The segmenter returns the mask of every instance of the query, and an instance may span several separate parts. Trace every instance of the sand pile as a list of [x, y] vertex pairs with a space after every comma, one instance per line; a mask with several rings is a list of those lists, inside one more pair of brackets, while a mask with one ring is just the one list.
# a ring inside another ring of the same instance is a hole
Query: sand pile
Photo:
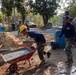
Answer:
[[20, 40], [14, 36], [14, 35], [9, 32], [0, 32], [0, 44], [2, 44], [2, 47], [0, 48], [6, 49], [13, 48], [17, 48], [18, 46], [18, 42], [19, 44]]

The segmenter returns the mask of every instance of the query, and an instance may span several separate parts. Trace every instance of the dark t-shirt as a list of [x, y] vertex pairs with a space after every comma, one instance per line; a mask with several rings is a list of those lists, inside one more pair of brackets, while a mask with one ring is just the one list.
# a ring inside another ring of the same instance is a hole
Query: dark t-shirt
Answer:
[[41, 34], [35, 31], [29, 31], [28, 33], [30, 37], [35, 39], [35, 42], [40, 43], [46, 43], [46, 41], [43, 34]]
[[75, 31], [74, 27], [71, 23], [67, 23], [67, 24], [63, 26], [61, 33], [59, 37], [59, 38], [64, 34], [66, 38], [74, 38], [75, 36]]

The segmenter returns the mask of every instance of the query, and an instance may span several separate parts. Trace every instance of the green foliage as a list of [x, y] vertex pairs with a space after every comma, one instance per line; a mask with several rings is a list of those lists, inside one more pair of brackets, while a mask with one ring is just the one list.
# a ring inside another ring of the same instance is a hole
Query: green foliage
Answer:
[[2, 12], [8, 16], [8, 17], [12, 15], [12, 5], [10, 4], [10, 0], [2, 0], [2, 9], [1, 7]]
[[[76, 0], [70, 0], [66, 2], [68, 5], [68, 8], [67, 6], [66, 11], [69, 11], [71, 17], [75, 18], [76, 16]], [[67, 3], [67, 2], [68, 2], [69, 3]]]
[[75, 18], [76, 16], [76, 4], [74, 4], [68, 7], [70, 8], [68, 9], [70, 13], [71, 17]]
[[0, 23], [2, 20], [2, 14], [0, 14]]
[[67, 2], [68, 4], [72, 4], [76, 3], [76, 0], [68, 0]]
[[45, 26], [48, 21], [48, 18], [49, 20], [51, 16], [52, 17], [56, 14], [55, 10], [57, 9], [58, 5], [57, 1], [59, 0], [36, 0], [34, 4], [31, 0], [30, 2], [30, 5], [33, 13], [34, 12], [36, 15], [38, 13], [42, 16], [44, 24]]
[[57, 24], [59, 20], [59, 16], [55, 16], [51, 18], [50, 19], [50, 20], [54, 26], [55, 25]]
[[29, 20], [35, 23], [37, 27], [42, 27], [43, 25], [43, 21], [42, 17], [38, 14], [36, 15], [32, 13], [30, 13], [26, 16], [26, 20]]
[[[22, 3], [23, 3], [23, 0], [20, 2], [16, 2], [16, 6], [19, 13], [21, 14], [23, 23], [24, 23], [25, 17], [25, 12], [26, 14], [25, 7]], [[19, 0], [17, 0], [17, 1], [18, 1]]]
[[7, 15], [9, 18], [12, 14], [12, 10], [14, 10], [11, 8], [17, 7], [18, 12], [21, 14], [23, 22], [24, 22], [25, 18], [25, 7], [23, 3], [24, 3], [24, 0], [1, 0], [2, 4], [2, 8], [1, 8], [3, 13]]
[[42, 17], [38, 14], [36, 15], [34, 15], [34, 17], [33, 21], [36, 25], [38, 27], [42, 27], [43, 25], [43, 21]]

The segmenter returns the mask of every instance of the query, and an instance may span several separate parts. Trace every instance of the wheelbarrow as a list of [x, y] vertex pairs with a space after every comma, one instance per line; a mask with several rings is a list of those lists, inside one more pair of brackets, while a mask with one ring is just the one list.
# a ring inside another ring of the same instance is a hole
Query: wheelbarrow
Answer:
[[[12, 51], [7, 52], [2, 54], [1, 55], [4, 61], [4, 62], [8, 63], [12, 63], [11, 64], [6, 71], [10, 71], [8, 72], [13, 73], [17, 71], [18, 70], [18, 66], [17, 63], [24, 60], [28, 60], [29, 64], [29, 68], [31, 65], [30, 60], [31, 56], [35, 53], [36, 49], [37, 51], [38, 49], [39, 48], [45, 45], [46, 44], [44, 44], [40, 45], [40, 46], [36, 48], [32, 47], [34, 46], [26, 47]], [[22, 46], [22, 45], [21, 44], [21, 46]], [[24, 45], [23, 44], [23, 46], [24, 46]]]

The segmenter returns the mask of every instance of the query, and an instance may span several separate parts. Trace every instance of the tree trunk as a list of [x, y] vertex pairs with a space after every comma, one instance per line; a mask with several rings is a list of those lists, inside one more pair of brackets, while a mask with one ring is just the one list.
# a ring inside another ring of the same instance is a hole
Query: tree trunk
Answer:
[[[9, 25], [10, 23], [10, 17], [8, 15], [8, 23]], [[11, 30], [10, 24], [9, 26], [9, 31], [11, 31]]]
[[8, 17], [8, 25], [9, 23], [9, 15]]
[[44, 26], [45, 28], [45, 26], [48, 22], [48, 17], [45, 15], [41, 16], [43, 17]]
[[22, 16], [22, 24], [24, 24], [25, 20], [25, 16], [23, 14]]

